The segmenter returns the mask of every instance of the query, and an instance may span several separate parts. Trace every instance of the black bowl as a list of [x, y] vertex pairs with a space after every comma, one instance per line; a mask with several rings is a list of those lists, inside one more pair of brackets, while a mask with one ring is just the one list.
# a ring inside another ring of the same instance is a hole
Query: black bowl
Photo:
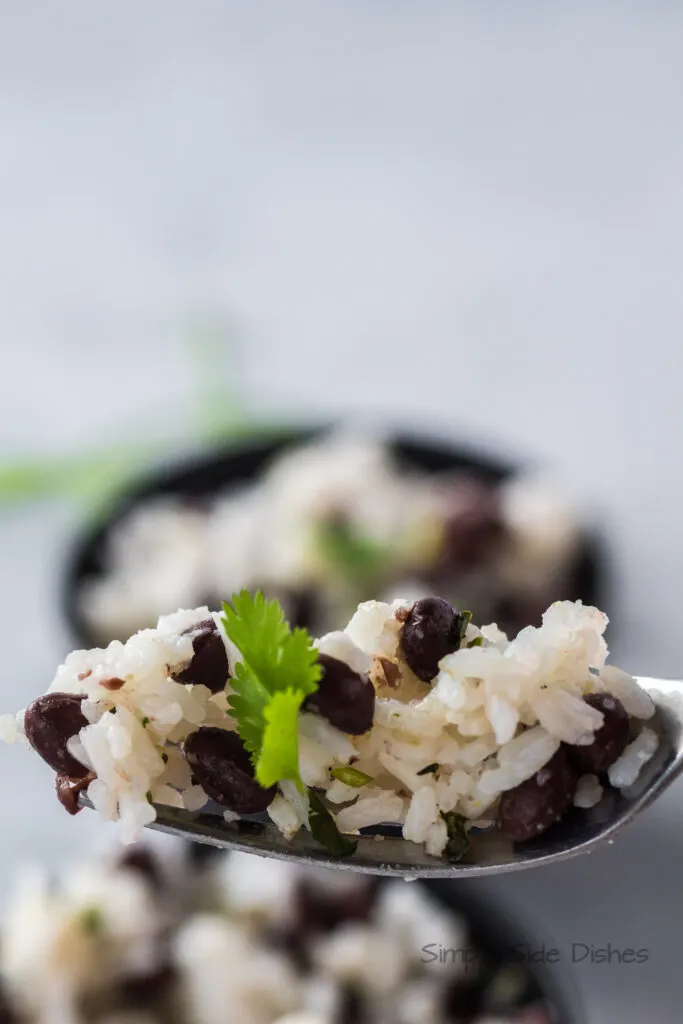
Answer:
[[[475, 891], [477, 883], [455, 883], [445, 880], [422, 882], [444, 907], [463, 915], [468, 924], [469, 939], [473, 948], [481, 951], [486, 962], [493, 968], [507, 964], [517, 964], [523, 967], [529, 979], [523, 995], [525, 1004], [539, 1003], [548, 1008], [552, 1024], [584, 1024], [585, 1015], [576, 987], [568, 981], [567, 973], [553, 966], [548, 954], [551, 947], [548, 938], [531, 935], [498, 906], [479, 896]], [[442, 969], [448, 970], [448, 955]], [[429, 951], [430, 957], [438, 953], [438, 949]]]
[[[452, 972], [454, 982], [464, 981], [457, 994], [473, 1013], [487, 1011], [496, 1016], [492, 1007], [481, 1006], [482, 982], [504, 966], [517, 966], [524, 971], [525, 983], [519, 994], [523, 1005], [541, 1005], [548, 1010], [552, 1024], [584, 1024], [585, 1016], [576, 985], [570, 982], [566, 972], [554, 964], [551, 937], [532, 934], [516, 919], [490, 899], [480, 895], [480, 882], [471, 880], [455, 882], [442, 879], [403, 883], [424, 886], [443, 908], [463, 918], [466, 925], [466, 943], [462, 949], [441, 952], [442, 947], [435, 943], [425, 950], [425, 956], [435, 963], [434, 956], [440, 959], [439, 967], [445, 972], [442, 978], [448, 985], [448, 971]], [[223, 855], [216, 847], [190, 842], [190, 857], [199, 870]], [[482, 979], [478, 969], [485, 964]], [[461, 978], [461, 969], [464, 965], [466, 974]], [[387, 884], [382, 878], [377, 884]]]
[[[231, 485], [241, 485], [254, 479], [274, 457], [286, 449], [322, 436], [329, 428], [280, 430], [274, 435], [243, 440], [152, 471], [123, 492], [102, 518], [79, 538], [69, 555], [63, 588], [63, 604], [66, 617], [78, 643], [89, 648], [97, 642], [80, 609], [79, 597], [84, 580], [105, 572], [105, 555], [110, 535], [119, 523], [136, 508], [152, 499], [165, 495], [185, 496], [192, 503], [208, 499]], [[388, 446], [398, 464], [430, 473], [466, 471], [484, 482], [497, 483], [512, 477], [525, 467], [452, 442], [425, 437], [395, 433], [388, 438]], [[605, 562], [602, 540], [590, 530], [585, 531], [564, 598], [604, 606]]]

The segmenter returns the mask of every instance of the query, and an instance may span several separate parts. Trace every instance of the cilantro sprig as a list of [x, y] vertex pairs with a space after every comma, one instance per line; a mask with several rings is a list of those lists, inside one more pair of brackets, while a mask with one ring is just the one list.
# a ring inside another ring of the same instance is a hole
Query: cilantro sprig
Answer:
[[[286, 621], [279, 601], [266, 599], [260, 591], [253, 596], [244, 590], [223, 605], [222, 620], [226, 634], [239, 650], [242, 660], [236, 664], [228, 706], [237, 724], [239, 735], [251, 757], [257, 781], [266, 788], [285, 780], [293, 781], [301, 792], [306, 792], [299, 771], [298, 716], [305, 698], [317, 690], [322, 673], [317, 651], [307, 631], [299, 628], [292, 630]], [[340, 832], [333, 817], [319, 794], [309, 790], [309, 826], [312, 836], [334, 856], [347, 856], [356, 849], [357, 841]], [[373, 781], [370, 777], [349, 765], [332, 771], [349, 784], [359, 787]]]
[[223, 622], [226, 634], [239, 650], [243, 660], [236, 665], [229, 703], [230, 710], [237, 723], [240, 736], [252, 758], [256, 779], [265, 789], [282, 780], [291, 780], [303, 789], [298, 767], [298, 713], [306, 697], [316, 691], [322, 670], [317, 660], [317, 652], [307, 631], [300, 629], [291, 630], [277, 600], [267, 600], [260, 592], [253, 596], [248, 591], [242, 591], [223, 605]]

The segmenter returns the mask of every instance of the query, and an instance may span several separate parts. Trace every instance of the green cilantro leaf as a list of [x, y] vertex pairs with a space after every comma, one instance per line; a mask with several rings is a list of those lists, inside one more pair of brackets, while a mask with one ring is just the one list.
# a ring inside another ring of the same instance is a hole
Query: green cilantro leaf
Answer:
[[246, 662], [237, 663], [232, 685], [233, 691], [228, 700], [229, 708], [238, 725], [239, 734], [249, 753], [253, 756], [257, 755], [261, 749], [265, 724], [264, 711], [270, 700], [270, 694], [257, 675]]
[[310, 802], [309, 825], [313, 838], [328, 850], [333, 856], [340, 857], [347, 856], [355, 852], [358, 844], [356, 839], [347, 836], [340, 832], [333, 817], [318, 794], [310, 790], [309, 795]]
[[467, 648], [472, 648], [479, 647], [483, 646], [484, 639], [483, 636], [477, 636], [467, 644]]
[[238, 648], [244, 661], [259, 678], [266, 689], [270, 689], [269, 680], [279, 661], [282, 646], [289, 634], [289, 627], [285, 621], [283, 611], [277, 600], [266, 600], [261, 591], [252, 596], [248, 591], [244, 590], [232, 597], [230, 604], [223, 603], [223, 619], [227, 635]]
[[306, 696], [316, 691], [323, 671], [318, 661], [318, 652], [312, 643], [310, 636], [306, 630], [301, 628], [295, 628], [288, 636], [286, 641], [282, 645], [278, 671], [286, 688], [301, 691]]
[[256, 764], [256, 779], [266, 789], [284, 778], [299, 784], [298, 751], [298, 715], [303, 698], [302, 691], [289, 689], [274, 694], [264, 709], [265, 724], [262, 739], [261, 752]]
[[266, 788], [283, 779], [289, 779], [302, 786], [298, 769], [298, 713], [305, 698], [317, 689], [322, 670], [317, 660], [317, 652], [308, 633], [301, 629], [290, 630], [278, 601], [266, 599], [260, 592], [253, 596], [245, 590], [223, 605], [223, 621], [227, 636], [239, 648], [243, 661], [237, 664], [228, 703], [230, 711], [237, 723], [240, 736], [253, 761], [257, 781]]

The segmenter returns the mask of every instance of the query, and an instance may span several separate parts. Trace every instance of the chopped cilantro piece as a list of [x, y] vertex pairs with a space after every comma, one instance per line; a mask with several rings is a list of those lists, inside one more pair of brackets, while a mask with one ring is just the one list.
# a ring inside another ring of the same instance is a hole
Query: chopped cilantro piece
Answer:
[[340, 766], [331, 770], [331, 774], [333, 778], [349, 786], [356, 788], [360, 788], [374, 781], [372, 777], [351, 766]]
[[82, 910], [79, 917], [81, 923], [85, 931], [92, 937], [97, 937], [102, 934], [104, 927], [104, 918], [101, 908], [94, 906], [89, 906]]
[[318, 794], [312, 791], [309, 794], [310, 801], [309, 824], [313, 838], [330, 852], [333, 856], [342, 857], [352, 854], [357, 849], [357, 840], [347, 836], [340, 832], [331, 814]]
[[343, 518], [325, 520], [318, 525], [316, 537], [319, 550], [326, 562], [342, 576], [355, 581], [366, 581], [384, 573], [393, 556], [387, 546], [372, 538], [363, 535], [347, 520]]
[[446, 823], [448, 835], [448, 841], [445, 851], [447, 858], [453, 861], [458, 861], [462, 859], [469, 849], [470, 844], [467, 832], [466, 823], [466, 819], [461, 815], [451, 812], [443, 816]]

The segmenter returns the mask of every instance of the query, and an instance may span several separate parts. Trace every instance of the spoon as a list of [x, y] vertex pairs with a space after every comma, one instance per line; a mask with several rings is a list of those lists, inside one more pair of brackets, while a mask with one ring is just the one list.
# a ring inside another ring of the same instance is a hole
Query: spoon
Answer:
[[[345, 858], [335, 858], [312, 838], [311, 833], [302, 828], [292, 839], [286, 839], [273, 824], [258, 820], [245, 819], [227, 823], [220, 814], [196, 813], [156, 804], [157, 818], [149, 827], [183, 838], [224, 849], [229, 849], [296, 862], [377, 875], [399, 876], [405, 879], [482, 876], [522, 870], [553, 863], [591, 852], [602, 844], [611, 842], [616, 834], [661, 795], [683, 770], [683, 682], [642, 678], [637, 681], [655, 700], [657, 711], [648, 724], [659, 736], [659, 747], [653, 758], [644, 767], [635, 783], [626, 790], [608, 790], [597, 805], [589, 809], [573, 809], [563, 820], [536, 839], [514, 844], [495, 831], [469, 831], [470, 849], [462, 861], [454, 862], [427, 855], [422, 846], [401, 838], [400, 826], [379, 827], [360, 837], [355, 853]], [[680, 707], [666, 699], [680, 697]], [[87, 797], [81, 796], [83, 806], [90, 806]]]

